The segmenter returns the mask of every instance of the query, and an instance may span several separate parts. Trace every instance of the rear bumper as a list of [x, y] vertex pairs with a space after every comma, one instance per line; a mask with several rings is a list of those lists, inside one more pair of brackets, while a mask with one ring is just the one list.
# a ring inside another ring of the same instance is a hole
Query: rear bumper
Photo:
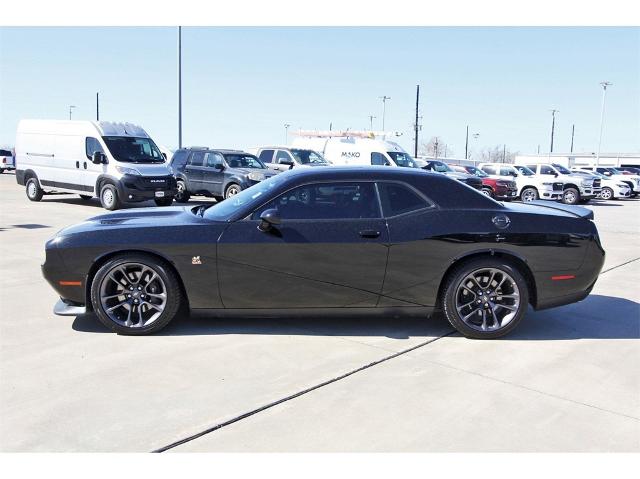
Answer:
[[53, 313], [60, 316], [78, 316], [86, 313], [87, 311], [85, 306], [77, 305], [73, 305], [68, 303], [61, 299], [54, 305]]

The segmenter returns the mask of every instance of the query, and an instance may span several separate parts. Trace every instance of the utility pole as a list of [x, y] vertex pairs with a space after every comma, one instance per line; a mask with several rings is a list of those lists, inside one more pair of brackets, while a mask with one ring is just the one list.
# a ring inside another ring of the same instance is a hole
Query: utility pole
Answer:
[[414, 129], [415, 127], [414, 149], [414, 157], [418, 156], [419, 131], [420, 126], [419, 123], [419, 99], [420, 87], [418, 84], [416, 87], [416, 97], [415, 118], [415, 122]]
[[71, 105], [69, 107], [69, 120], [73, 119], [72, 118], [72, 115], [73, 109], [77, 108], [75, 107], [77, 106]]
[[469, 127], [467, 124], [466, 128], [466, 132], [465, 147], [465, 159], [468, 159], [468, 150], [469, 132]]
[[434, 159], [437, 159], [438, 157], [438, 147], [439, 143], [438, 141], [438, 137], [436, 137], [434, 141]]
[[552, 119], [551, 136], [550, 149], [550, 153], [553, 153], [554, 138], [555, 120], [555, 114], [560, 111], [559, 110], [553, 109], [551, 109], [552, 115]]
[[181, 62], [181, 26], [178, 26], [177, 38], [178, 48], [177, 68], [178, 68], [177, 74], [178, 100], [178, 148], [182, 148], [182, 85]]
[[503, 147], [503, 151], [502, 162], [505, 163], [506, 161], [506, 144], [504, 144]]
[[285, 132], [285, 145], [289, 144], [288, 143], [288, 130], [291, 125], [287, 123], [284, 124]]
[[537, 149], [537, 153], [539, 156], [540, 152], [540, 144], [538, 144]]
[[596, 166], [599, 166], [599, 161], [601, 149], [602, 136], [603, 132], [603, 127], [605, 108], [605, 104], [607, 87], [612, 85], [612, 82], [604, 81], [599, 84], [603, 87], [602, 105], [601, 109], [600, 130], [599, 140], [596, 161]]
[[368, 116], [368, 117], [370, 120], [370, 131], [373, 131], [373, 119], [375, 119], [378, 117], [371, 115]]
[[96, 121], [99, 121], [99, 92], [96, 92]]
[[386, 101], [391, 99], [391, 97], [387, 97], [386, 95], [378, 98], [382, 99], [383, 105], [382, 127], [382, 129], [383, 133], [385, 130], [385, 125], [386, 105]]
[[575, 124], [573, 124], [572, 126], [571, 143], [570, 150], [571, 154], [573, 152], [574, 144], [574, 138], [575, 128]]

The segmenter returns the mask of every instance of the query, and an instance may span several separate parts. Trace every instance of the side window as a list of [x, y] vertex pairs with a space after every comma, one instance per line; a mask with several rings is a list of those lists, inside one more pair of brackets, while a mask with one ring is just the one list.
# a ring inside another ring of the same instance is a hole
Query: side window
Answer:
[[484, 171], [489, 174], [494, 175], [496, 174], [496, 167], [494, 166], [485, 166], [481, 169]]
[[385, 156], [381, 153], [377, 152], [372, 152], [371, 155], [371, 164], [374, 165], [380, 165], [385, 166], [383, 165], [388, 165], [388, 161]]
[[330, 219], [356, 219], [381, 218], [378, 201], [374, 186], [372, 182], [350, 183], [344, 183], [326, 183], [301, 186], [283, 194], [274, 200], [263, 206], [253, 213], [252, 219], [258, 219], [261, 213], [268, 209], [275, 209], [283, 220]]
[[554, 175], [555, 173], [554, 169], [552, 167], [545, 165], [541, 165], [540, 169], [540, 173], [544, 175]]
[[205, 155], [205, 166], [212, 168], [214, 168], [216, 164], [223, 164], [223, 159], [222, 155], [216, 152], [207, 152]]
[[179, 168], [181, 167], [186, 163], [188, 155], [188, 151], [184, 150], [179, 150], [177, 151], [176, 151], [171, 159], [171, 166], [175, 168]]
[[104, 154], [104, 150], [99, 142], [96, 138], [91, 137], [87, 137], [85, 141], [86, 155], [88, 159], [92, 158], [94, 152], [98, 151]]
[[526, 167], [530, 169], [535, 173], [537, 173], [537, 165], [533, 164], [529, 164], [525, 166], [528, 166]]
[[421, 209], [431, 206], [424, 198], [408, 187], [402, 184], [394, 183], [378, 183], [383, 211], [385, 217], [394, 216]]
[[259, 159], [264, 163], [270, 163], [272, 162], [274, 150], [268, 149], [267, 150], [263, 150], [260, 152]]
[[189, 165], [194, 166], [203, 166], [203, 162], [205, 154], [205, 152], [199, 151], [195, 151], [197, 152], [193, 152], [189, 160]]
[[289, 154], [289, 153], [283, 150], [278, 150], [276, 155], [276, 159], [275, 162], [277, 163], [290, 162], [294, 162]]
[[500, 171], [500, 176], [513, 176], [513, 170], [509, 168], [501, 168]]

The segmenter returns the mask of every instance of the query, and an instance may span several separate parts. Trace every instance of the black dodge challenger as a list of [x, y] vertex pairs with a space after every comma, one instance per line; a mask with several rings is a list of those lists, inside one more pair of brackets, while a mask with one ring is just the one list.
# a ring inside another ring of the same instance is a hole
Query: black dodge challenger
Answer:
[[504, 205], [447, 176], [409, 169], [381, 167], [346, 168], [294, 169], [261, 182], [220, 203], [196, 206], [132, 209], [101, 215], [64, 229], [47, 242], [43, 274], [61, 297], [53, 312], [72, 316], [93, 310], [100, 322], [120, 334], [149, 334], [164, 328], [184, 307], [193, 310], [243, 310], [252, 314], [265, 310], [327, 310], [344, 312], [344, 308], [372, 308], [389, 312], [423, 307], [425, 315], [439, 309], [459, 332], [470, 338], [495, 338], [511, 332], [524, 317], [529, 303], [536, 309], [549, 308], [582, 300], [591, 292], [605, 259], [591, 210], [549, 202]]

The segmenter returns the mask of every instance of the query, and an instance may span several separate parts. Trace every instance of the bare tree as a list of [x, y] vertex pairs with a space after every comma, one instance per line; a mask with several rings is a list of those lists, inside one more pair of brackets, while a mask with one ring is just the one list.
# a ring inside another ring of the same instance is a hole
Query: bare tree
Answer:
[[442, 139], [441, 137], [434, 136], [426, 143], [422, 143], [419, 153], [422, 155], [435, 158], [442, 157], [452, 156], [453, 152], [452, 148], [446, 143]]
[[484, 148], [478, 151], [473, 152], [472, 159], [478, 161], [484, 162], [505, 163], [514, 163], [515, 157], [519, 152], [510, 150], [504, 145], [498, 145], [492, 148]]

